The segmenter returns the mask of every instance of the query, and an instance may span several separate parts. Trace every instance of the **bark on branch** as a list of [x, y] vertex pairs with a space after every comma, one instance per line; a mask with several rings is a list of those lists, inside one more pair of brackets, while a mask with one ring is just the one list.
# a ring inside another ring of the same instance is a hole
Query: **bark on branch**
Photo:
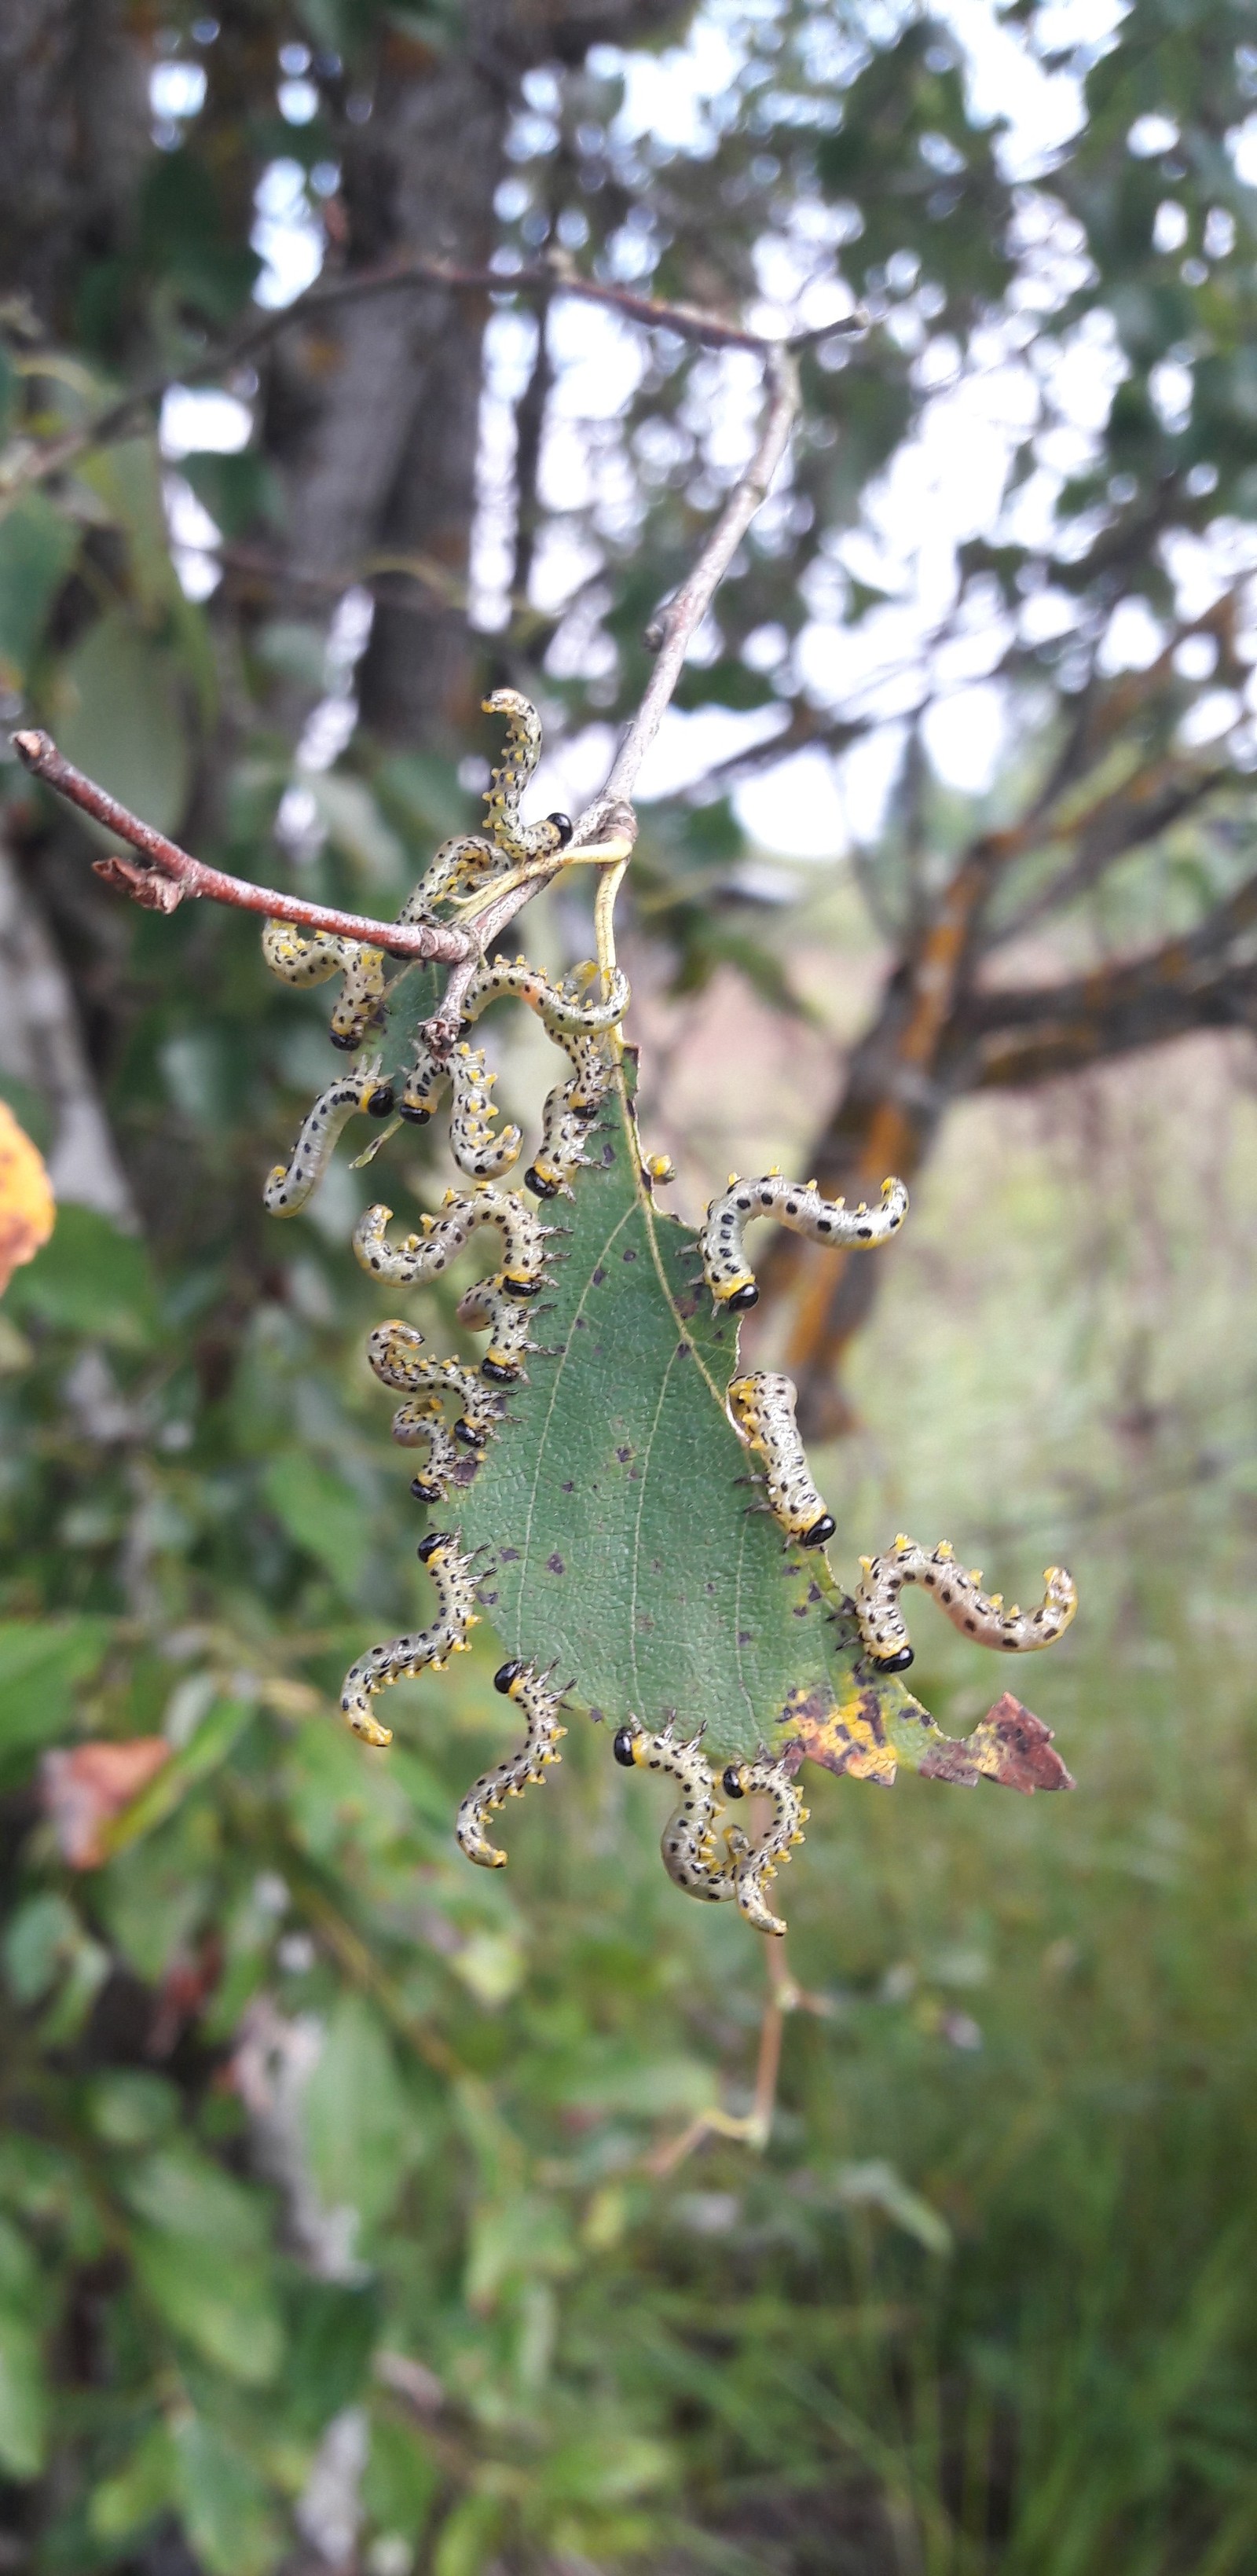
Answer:
[[468, 929], [427, 922], [404, 926], [339, 911], [228, 875], [197, 859], [137, 817], [64, 758], [48, 735], [33, 729], [14, 734], [14, 748], [27, 769], [138, 852], [143, 867], [115, 855], [92, 863], [105, 882], [147, 908], [171, 912], [186, 898], [201, 898], [360, 942], [399, 958], [444, 961], [454, 968], [435, 1023], [443, 1031], [453, 1027], [477, 960], [526, 903], [559, 873], [582, 859], [603, 865], [609, 902], [631, 854], [637, 827], [630, 792], [673, 692], [688, 648], [747, 528], [764, 499], [786, 448], [799, 399], [797, 369], [786, 350], [774, 347], [765, 357], [766, 411], [758, 443], [688, 577], [659, 616], [656, 664], [636, 714], [626, 729], [605, 786], [578, 818], [572, 841], [550, 863], [522, 872], [489, 897]]

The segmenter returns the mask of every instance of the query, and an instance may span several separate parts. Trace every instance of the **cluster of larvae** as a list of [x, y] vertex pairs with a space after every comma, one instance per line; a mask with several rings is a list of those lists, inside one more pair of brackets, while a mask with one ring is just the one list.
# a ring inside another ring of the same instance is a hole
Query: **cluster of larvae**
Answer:
[[[326, 1089], [307, 1115], [288, 1162], [271, 1171], [263, 1195], [270, 1213], [289, 1217], [307, 1203], [352, 1115], [428, 1124], [447, 1101], [449, 1150], [464, 1183], [400, 1243], [389, 1238], [390, 1208], [368, 1207], [352, 1238], [359, 1263], [375, 1277], [409, 1289], [435, 1281], [482, 1227], [497, 1232], [501, 1263], [462, 1297], [459, 1322], [490, 1337], [478, 1365], [426, 1356], [421, 1332], [396, 1319], [375, 1327], [366, 1350], [375, 1377], [401, 1399], [392, 1426], [399, 1444], [424, 1452], [411, 1491], [426, 1504], [444, 1503], [502, 1427], [504, 1392], [524, 1374], [536, 1301], [545, 1283], [554, 1229], [515, 1191], [498, 1186], [521, 1158], [521, 1130], [498, 1125], [483, 1051], [468, 1042], [481, 1015], [498, 998], [518, 998], [536, 1013], [570, 1069], [545, 1100], [540, 1144], [522, 1185], [543, 1206], [571, 1193], [589, 1132], [613, 1083], [615, 1035], [629, 1000], [626, 979], [586, 964], [556, 982], [521, 958], [483, 962], [464, 997], [462, 1027], [452, 1044], [439, 1020], [419, 1030], [401, 1088], [382, 1079], [379, 1059], [364, 1061]], [[700, 1742], [629, 1722], [614, 1735], [616, 1761], [670, 1776], [682, 1793], [661, 1837], [665, 1866], [677, 1886], [698, 1899], [735, 1902], [749, 1923], [771, 1935], [785, 1930], [767, 1902], [767, 1885], [798, 1842], [808, 1815], [788, 1767], [765, 1750], [714, 1775]], [[1044, 1604], [1028, 1614], [981, 1593], [979, 1575], [962, 1573], [946, 1543], [929, 1554], [901, 1536], [887, 1557], [863, 1561], [855, 1608], [867, 1657], [880, 1671], [899, 1671], [913, 1660], [898, 1600], [904, 1584], [921, 1582], [965, 1634], [1009, 1652], [1048, 1645], [1071, 1621], [1075, 1587], [1062, 1569], [1049, 1569]], [[908, 1209], [903, 1183], [887, 1180], [878, 1207], [849, 1209], [774, 1171], [755, 1181], [736, 1179], [709, 1207], [697, 1240], [704, 1276], [718, 1310], [744, 1312], [759, 1296], [743, 1245], [746, 1225], [767, 1216], [821, 1243], [869, 1250], [892, 1239]], [[518, 804], [540, 754], [540, 721], [527, 701], [506, 690], [485, 703], [508, 718], [508, 750], [487, 791], [487, 833], [445, 843], [399, 916], [408, 923], [437, 917], [437, 906], [479, 893], [521, 863], [562, 852], [572, 828], [563, 815], [525, 827]], [[464, 1652], [477, 1617], [474, 1569], [454, 1533], [430, 1532], [417, 1549], [437, 1592], [437, 1616], [427, 1628], [374, 1646], [350, 1668], [341, 1694], [344, 1716], [369, 1745], [392, 1740], [372, 1708], [379, 1691]], [[836, 1526], [814, 1484], [798, 1430], [793, 1382], [777, 1372], [740, 1374], [727, 1389], [730, 1421], [763, 1463], [766, 1501], [792, 1544], [821, 1547]], [[458, 1812], [457, 1839], [472, 1862], [498, 1868], [507, 1857], [486, 1832], [487, 1819], [559, 1760], [563, 1691], [549, 1671], [511, 1659], [494, 1679], [525, 1720], [524, 1741], [474, 1783]], [[262, 938], [267, 964], [293, 984], [344, 977], [330, 1032], [338, 1045], [356, 1049], [381, 1014], [385, 952], [269, 922]], [[755, 1834], [719, 1822], [719, 1790], [736, 1802], [755, 1795], [767, 1820]]]

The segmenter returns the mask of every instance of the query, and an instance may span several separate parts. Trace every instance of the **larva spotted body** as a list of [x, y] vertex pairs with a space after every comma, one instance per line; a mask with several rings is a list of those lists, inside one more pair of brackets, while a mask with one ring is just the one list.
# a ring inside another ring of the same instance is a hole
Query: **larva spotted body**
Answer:
[[620, 968], [613, 970], [609, 995], [590, 996], [589, 983], [599, 970], [590, 960], [555, 985], [521, 955], [513, 960], [489, 959], [480, 967], [463, 1003], [464, 1020], [473, 1024], [494, 1001], [508, 995], [522, 1000], [536, 1013], [551, 1034], [612, 1029], [623, 1019], [631, 996], [628, 981]]
[[333, 1042], [349, 1052], [361, 1044], [385, 990], [385, 952], [334, 934], [318, 933], [305, 939], [290, 923], [272, 920], [263, 925], [262, 954], [269, 969], [282, 979], [300, 988], [320, 984], [340, 970], [345, 978], [329, 1024]]
[[746, 1258], [743, 1240], [745, 1227], [757, 1217], [772, 1217], [792, 1231], [834, 1247], [873, 1249], [889, 1241], [902, 1223], [909, 1204], [905, 1184], [893, 1178], [883, 1182], [880, 1207], [847, 1209], [843, 1200], [827, 1201], [811, 1183], [799, 1184], [772, 1171], [756, 1180], [732, 1178], [727, 1192], [711, 1201], [697, 1240], [705, 1278], [718, 1309], [742, 1311], [758, 1302], [758, 1288]]
[[305, 1206], [325, 1173], [337, 1141], [350, 1117], [361, 1111], [384, 1118], [393, 1112], [393, 1087], [380, 1080], [378, 1060], [329, 1085], [306, 1114], [287, 1165], [274, 1165], [263, 1187], [263, 1202], [270, 1215], [290, 1218]]
[[484, 1053], [460, 1042], [448, 1060], [453, 1096], [449, 1131], [450, 1151], [455, 1162], [465, 1175], [480, 1182], [502, 1176], [518, 1159], [523, 1137], [518, 1126], [510, 1125], [495, 1133], [492, 1122], [496, 1114], [491, 1094], [495, 1077], [487, 1072]]
[[507, 738], [501, 761], [493, 767], [485, 798], [487, 825], [495, 847], [515, 863], [557, 854], [571, 838], [572, 825], [566, 815], [554, 814], [537, 823], [525, 826], [520, 819], [521, 799], [538, 765], [542, 743], [542, 725], [536, 709], [520, 692], [501, 688], [483, 701], [484, 712], [501, 714], [507, 718]]
[[[412, 1491], [423, 1503], [443, 1502], [467, 1451], [481, 1451], [496, 1423], [496, 1414], [478, 1376], [454, 1359], [423, 1358], [424, 1337], [418, 1329], [395, 1319], [375, 1328], [368, 1340], [366, 1357], [380, 1382], [405, 1397], [393, 1416], [392, 1436], [399, 1445], [410, 1448], [427, 1446], [423, 1472], [412, 1480]], [[460, 1407], [452, 1430], [445, 1415], [450, 1398]]]
[[405, 1286], [424, 1284], [440, 1276], [482, 1226], [491, 1225], [501, 1233], [504, 1263], [497, 1282], [506, 1296], [526, 1300], [536, 1295], [543, 1283], [546, 1229], [516, 1193], [505, 1194], [486, 1189], [467, 1196], [449, 1192], [438, 1215], [425, 1217], [423, 1234], [408, 1236], [400, 1247], [390, 1244], [385, 1233], [392, 1211], [378, 1202], [367, 1209], [355, 1229], [352, 1246], [361, 1265], [375, 1275]]
[[438, 1616], [429, 1628], [374, 1646], [350, 1668], [341, 1691], [341, 1710], [354, 1731], [376, 1748], [392, 1742], [391, 1732], [373, 1716], [372, 1701], [381, 1689], [428, 1669], [443, 1670], [451, 1654], [467, 1649], [469, 1628], [477, 1623], [470, 1563], [460, 1552], [455, 1538], [447, 1533], [430, 1533], [419, 1543], [418, 1554], [434, 1581], [438, 1596]]
[[755, 1845], [737, 1829], [730, 1829], [726, 1835], [735, 1874], [737, 1902], [744, 1916], [759, 1931], [778, 1937], [784, 1936], [786, 1924], [769, 1909], [764, 1891], [779, 1867], [789, 1861], [792, 1849], [802, 1843], [809, 1814], [797, 1786], [783, 1763], [763, 1753], [753, 1762], [727, 1765], [721, 1783], [729, 1797], [760, 1795], [770, 1799], [773, 1811], [768, 1829]]
[[472, 1331], [488, 1328], [491, 1339], [479, 1365], [482, 1377], [491, 1385], [502, 1386], [516, 1382], [523, 1373], [523, 1361], [528, 1351], [537, 1347], [531, 1337], [531, 1316], [529, 1306], [508, 1292], [500, 1275], [475, 1282], [464, 1295], [456, 1311], [459, 1322]]
[[1070, 1625], [1077, 1607], [1077, 1591], [1071, 1576], [1061, 1566], [1045, 1569], [1045, 1596], [1039, 1608], [1025, 1612], [1016, 1604], [1006, 1611], [1001, 1594], [988, 1596], [981, 1590], [981, 1573], [958, 1566], [950, 1543], [942, 1542], [930, 1553], [901, 1533], [887, 1555], [861, 1560], [863, 1574], [854, 1599], [865, 1650], [883, 1670], [905, 1669], [914, 1659], [898, 1597], [906, 1584], [919, 1584], [929, 1590], [952, 1624], [963, 1634], [993, 1650], [1011, 1653], [1034, 1651], [1052, 1644]]
[[784, 1765], [763, 1754], [754, 1762], [728, 1765], [721, 1784], [732, 1799], [760, 1792], [772, 1800], [773, 1814], [767, 1833], [754, 1845], [736, 1826], [724, 1829], [725, 1855], [718, 1854], [715, 1826], [721, 1812], [711, 1771], [698, 1738], [679, 1742], [671, 1725], [658, 1734], [630, 1724], [618, 1730], [612, 1748], [620, 1764], [663, 1772], [679, 1781], [685, 1794], [664, 1828], [660, 1849], [669, 1875], [686, 1894], [710, 1902], [734, 1900], [748, 1921], [761, 1931], [780, 1937], [787, 1927], [768, 1907], [764, 1888], [801, 1839], [808, 1813]]
[[728, 1410], [743, 1439], [765, 1460], [768, 1504], [789, 1538], [806, 1547], [821, 1546], [834, 1534], [835, 1524], [812, 1479], [796, 1419], [797, 1390], [792, 1380], [782, 1373], [756, 1372], [731, 1381], [727, 1394]]
[[603, 1067], [605, 1075], [598, 1097], [591, 1101], [588, 1089], [583, 1092], [579, 1108], [574, 1100], [579, 1088], [576, 1078], [550, 1092], [544, 1104], [541, 1147], [525, 1174], [525, 1185], [547, 1202], [560, 1195], [572, 1196], [571, 1184], [576, 1171], [590, 1160], [584, 1150], [591, 1122], [596, 1115], [611, 1080], [610, 1067]]
[[543, 1783], [546, 1769], [561, 1759], [557, 1744], [567, 1731], [558, 1721], [563, 1699], [531, 1665], [514, 1659], [501, 1666], [494, 1677], [495, 1687], [525, 1714], [527, 1730], [524, 1742], [515, 1752], [482, 1774], [462, 1801], [456, 1823], [456, 1837], [467, 1858], [482, 1867], [504, 1867], [507, 1855], [486, 1836], [486, 1817], [502, 1808], [507, 1798], [521, 1795], [529, 1783]]

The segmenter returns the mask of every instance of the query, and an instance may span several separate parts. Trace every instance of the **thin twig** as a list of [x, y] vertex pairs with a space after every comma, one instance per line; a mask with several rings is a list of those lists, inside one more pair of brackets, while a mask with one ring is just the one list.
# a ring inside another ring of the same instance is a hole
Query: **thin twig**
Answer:
[[698, 345], [746, 350], [766, 358], [841, 333], [856, 333], [867, 327], [868, 317], [860, 307], [850, 315], [778, 342], [690, 305], [674, 305], [621, 286], [582, 277], [558, 262], [505, 273], [491, 268], [471, 269], [436, 260], [406, 255], [317, 283], [287, 306], [267, 314], [180, 368], [156, 374], [111, 405], [96, 420], [20, 457], [9, 469], [1, 488], [10, 491], [50, 479], [85, 453], [128, 435], [139, 416], [156, 408], [171, 388], [230, 373], [290, 329], [320, 319], [344, 303], [379, 294], [424, 287], [458, 293], [520, 295], [550, 300], [564, 295], [606, 307], [645, 327], [669, 331]]
[[457, 962], [479, 955], [478, 943], [466, 931], [439, 923], [389, 924], [321, 905], [231, 876], [200, 861], [132, 813], [65, 759], [47, 734], [30, 729], [13, 735], [13, 746], [27, 769], [142, 854], [149, 864], [141, 869], [115, 855], [92, 863], [107, 884], [150, 909], [171, 913], [184, 900], [202, 898], [367, 944], [400, 958]]
[[324, 907], [229, 875], [198, 860], [133, 814], [65, 759], [47, 734], [31, 729], [13, 735], [14, 747], [27, 769], [134, 848], [147, 864], [140, 868], [116, 855], [93, 862], [103, 881], [150, 909], [171, 912], [186, 898], [202, 898], [363, 943], [400, 958], [444, 961], [453, 967], [446, 992], [429, 1026], [435, 1043], [449, 1042], [478, 960], [533, 895], [575, 863], [599, 864], [606, 872], [598, 897], [599, 949], [605, 977], [614, 961], [612, 906], [638, 832], [630, 792], [675, 687], [688, 647], [782, 458], [798, 403], [797, 371], [787, 351], [775, 347], [766, 354], [767, 413], [756, 449], [687, 579], [658, 617], [658, 657], [638, 711], [625, 732], [606, 785], [579, 817], [570, 843], [553, 858], [488, 889], [465, 927], [434, 923], [390, 924]]
[[689, 646], [742, 539], [765, 498], [787, 445], [800, 398], [797, 369], [788, 351], [779, 345], [765, 353], [765, 377], [771, 399], [755, 454], [731, 494], [691, 573], [659, 614], [648, 640], [658, 643], [655, 667], [639, 708], [622, 741], [599, 804], [629, 798], [643, 762], [674, 691]]

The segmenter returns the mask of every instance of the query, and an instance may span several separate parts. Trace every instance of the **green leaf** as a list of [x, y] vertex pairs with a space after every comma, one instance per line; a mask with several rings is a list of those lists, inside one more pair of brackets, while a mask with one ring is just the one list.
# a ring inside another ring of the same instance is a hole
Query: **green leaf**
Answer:
[[89, 2503], [88, 2524], [95, 2537], [106, 2545], [121, 2541], [175, 2504], [177, 2455], [165, 2423], [152, 2424], [124, 2467], [97, 2487]]
[[788, 1740], [800, 1709], [828, 1712], [834, 1698], [826, 1569], [784, 1545], [775, 1521], [753, 1506], [748, 1456], [725, 1414], [725, 1389], [738, 1364], [735, 1319], [712, 1316], [691, 1234], [654, 1208], [640, 1176], [640, 1155], [626, 1090], [594, 1129], [570, 1218], [572, 1233], [554, 1263], [553, 1305], [538, 1327], [549, 1349], [528, 1358], [529, 1383], [511, 1395], [512, 1425], [493, 1445], [457, 1513], [463, 1546], [487, 1550], [480, 1597], [507, 1651], [574, 1675], [577, 1698], [613, 1725], [633, 1716], [653, 1728], [676, 1716], [688, 1735], [704, 1725], [706, 1750], [720, 1763]]
[[48, 2426], [48, 2395], [39, 2337], [31, 2323], [10, 2308], [0, 2306], [0, 2463], [16, 2480], [37, 2477], [45, 2461]]
[[372, 2352], [378, 2328], [378, 2301], [373, 2283], [357, 2286], [305, 2277], [296, 2284], [288, 2302], [289, 2336], [284, 2375], [285, 2400], [297, 2427], [315, 2436], [343, 2408], [361, 2398], [369, 2378]]
[[155, 1292], [145, 1247], [93, 1210], [69, 1204], [60, 1207], [54, 1234], [31, 1263], [16, 1273], [5, 1298], [9, 1311], [37, 1318], [56, 1328], [85, 1333], [124, 1350], [149, 1348], [158, 1332]]
[[6, 1928], [3, 1940], [3, 1957], [6, 1980], [17, 2002], [25, 2007], [36, 2002], [49, 1991], [81, 1940], [81, 1927], [69, 1903], [59, 1894], [47, 1891], [30, 1899], [16, 1911]]
[[197, 2240], [228, 2255], [260, 2255], [268, 2236], [268, 2208], [262, 2196], [232, 2179], [222, 2168], [185, 2143], [156, 2152], [131, 2169], [123, 2184], [126, 2200], [139, 2217], [153, 2227], [185, 2240]]
[[175, 2460], [174, 2492], [188, 2539], [211, 2576], [265, 2576], [283, 2552], [284, 2539], [254, 2468], [238, 2447], [203, 2417], [189, 2413], [178, 2418], [173, 2429]]
[[276, 522], [281, 515], [278, 483], [272, 470], [255, 450], [236, 453], [212, 451], [190, 453], [179, 459], [178, 470], [227, 539], [242, 537], [258, 520]]
[[155, 440], [140, 437], [97, 448], [81, 461], [77, 471], [127, 538], [133, 593], [148, 618], [165, 611], [178, 584], [171, 558], [159, 452]]
[[72, 520], [57, 510], [44, 494], [37, 492], [26, 495], [0, 518], [0, 687], [14, 692], [21, 689], [58, 590], [77, 554], [80, 534]]
[[96, 1671], [111, 1639], [111, 1624], [103, 1619], [84, 1617], [62, 1621], [0, 1621], [0, 1785], [23, 1775], [37, 1750], [63, 1736], [73, 1724], [75, 1685]]
[[359, 1579], [371, 1532], [360, 1496], [333, 1471], [319, 1464], [304, 1450], [293, 1450], [271, 1460], [262, 1485], [268, 1503], [294, 1541], [322, 1564], [342, 1589], [352, 1593]]
[[372, 2424], [370, 2455], [363, 2483], [363, 2503], [380, 2533], [396, 2533], [413, 2543], [422, 2535], [443, 2482], [441, 2470], [413, 2428], [384, 2416]]
[[845, 2207], [874, 2207], [932, 2253], [942, 2256], [952, 2251], [952, 2229], [931, 2204], [905, 2182], [894, 2166], [880, 2159], [840, 2167], [834, 2179], [835, 2195]]
[[555, 2200], [536, 2194], [517, 2192], [498, 2203], [483, 2203], [476, 2209], [471, 2227], [465, 2288], [472, 2308], [490, 2309], [507, 2280], [561, 2277], [576, 2268], [579, 2259], [567, 2214]]
[[392, 2047], [376, 2015], [362, 1998], [347, 1992], [340, 1997], [329, 2018], [321, 2052], [302, 2097], [302, 2122], [313, 2179], [321, 2201], [330, 2209], [355, 2207], [368, 2227], [386, 2215], [395, 2200], [402, 2181], [421, 2151], [413, 2104], [399, 2076]]
[[222, 1766], [255, 1713], [255, 1704], [247, 1699], [215, 1700], [187, 1743], [167, 1762], [141, 1794], [101, 1833], [101, 1843], [113, 1857], [166, 1821], [191, 1791]]
[[[190, 755], [178, 669], [169, 652], [143, 632], [126, 609], [118, 607], [97, 621], [59, 667], [52, 714], [60, 746], [67, 756], [148, 823], [165, 832], [177, 828], [186, 802], [190, 783]], [[117, 838], [93, 823], [85, 826], [112, 849]]]
[[138, 2225], [132, 2233], [131, 2252], [140, 2285], [169, 2326], [205, 2359], [229, 2377], [248, 2387], [264, 2385], [276, 2379], [283, 2353], [282, 2325], [262, 2263], [226, 2257], [198, 2238], [175, 2238]]
[[169, 2132], [179, 2118], [179, 2095], [174, 2085], [160, 2076], [137, 2070], [119, 2069], [94, 2079], [86, 2097], [89, 2120], [97, 2136], [108, 2145], [131, 2147], [146, 2145]]

